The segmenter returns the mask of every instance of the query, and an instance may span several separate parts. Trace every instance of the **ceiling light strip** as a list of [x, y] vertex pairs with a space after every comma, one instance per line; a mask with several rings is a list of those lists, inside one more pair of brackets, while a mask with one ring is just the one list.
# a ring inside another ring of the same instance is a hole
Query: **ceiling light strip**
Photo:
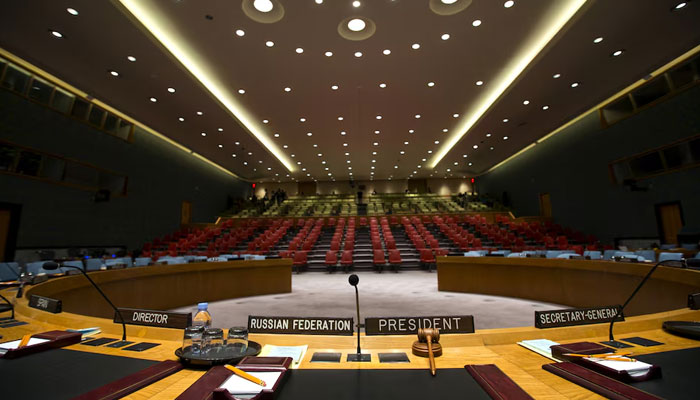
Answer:
[[137, 0], [118, 0], [129, 13], [165, 47], [199, 82], [212, 96], [217, 99], [245, 129], [257, 138], [259, 142], [291, 172], [296, 172], [293, 164], [265, 133], [262, 128], [227, 89], [225, 84], [219, 81], [218, 76], [207, 67], [207, 62], [198, 55], [195, 49], [190, 48], [189, 44], [174, 25], [164, 18], [162, 13], [158, 12], [154, 3]]
[[496, 102], [499, 98], [553, 38], [566, 24], [586, 2], [586, 0], [564, 0], [555, 2], [544, 23], [537, 25], [541, 26], [530, 38], [499, 76], [487, 85], [487, 91], [475, 104], [469, 112], [465, 113], [466, 117], [460, 120], [454, 134], [446, 141], [430, 162], [430, 168], [434, 168], [447, 154], [470, 130]]
[[642, 78], [598, 104], [539, 139], [533, 143], [487, 170], [483, 174], [489, 173], [494, 170], [510, 161], [536, 145], [541, 143], [562, 131], [590, 114], [599, 110], [623, 96], [648, 82], [659, 75], [664, 73], [679, 64], [700, 53], [700, 44], [685, 53], [650, 73], [647, 79]]
[[0, 47], [0, 56], [40, 77], [90, 103], [94, 104], [115, 115], [122, 119], [126, 120], [150, 134], [189, 154], [193, 154], [198, 158], [225, 173], [237, 179], [246, 180], [243, 178], [223, 167], [195, 153], [190, 149], [180, 144], [131, 117], [103, 102], [90, 96], [83, 91], [71, 85], [38, 67], [24, 60]]

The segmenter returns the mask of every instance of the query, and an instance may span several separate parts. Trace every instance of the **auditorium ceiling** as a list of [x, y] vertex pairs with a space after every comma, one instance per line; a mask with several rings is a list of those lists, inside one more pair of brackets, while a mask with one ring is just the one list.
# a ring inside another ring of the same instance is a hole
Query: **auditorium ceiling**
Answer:
[[401, 179], [439, 177], [471, 177], [482, 173], [609, 97], [700, 43], [700, 4], [668, 0], [360, 0], [51, 0], [27, 0], [3, 3], [0, 19], [0, 47], [60, 78], [245, 179], [253, 181]]

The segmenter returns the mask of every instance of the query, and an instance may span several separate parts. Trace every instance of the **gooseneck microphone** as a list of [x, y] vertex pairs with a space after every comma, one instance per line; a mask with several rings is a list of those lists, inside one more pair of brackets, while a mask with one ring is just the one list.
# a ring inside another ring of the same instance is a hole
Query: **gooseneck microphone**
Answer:
[[371, 354], [362, 354], [360, 344], [360, 329], [361, 325], [360, 321], [359, 292], [357, 286], [359, 282], [359, 277], [354, 274], [350, 275], [348, 280], [350, 284], [355, 288], [356, 296], [357, 323], [357, 354], [347, 354], [347, 362], [371, 362]]
[[[628, 347], [623, 343], [619, 342], [614, 339], [613, 332], [613, 326], [615, 321], [619, 316], [624, 315], [623, 312], [625, 308], [654, 272], [659, 266], [669, 263], [678, 263], [678, 260], [664, 260], [655, 264], [639, 284], [622, 306], [622, 307], [617, 310], [616, 315], [611, 319], [609, 330], [609, 341], [604, 343], [616, 348]], [[696, 259], [686, 259], [682, 267], [700, 267], [700, 260]]]
[[11, 311], [11, 317], [14, 321], [14, 305], [6, 298], [0, 294], [0, 299], [1, 299], [7, 303], [7, 305], [3, 304], [0, 304], [0, 313], [8, 311]]
[[[114, 310], [119, 317], [123, 329], [122, 342], [126, 342], [126, 330], [125, 321], [121, 313], [118, 309], [110, 300], [106, 295], [93, 280], [89, 276], [84, 269], [76, 266], [68, 265], [62, 265], [63, 268], [73, 268], [79, 270], [102, 296], [109, 304]], [[60, 267], [58, 263], [50, 261], [43, 264], [43, 268], [46, 270], [55, 270]]]

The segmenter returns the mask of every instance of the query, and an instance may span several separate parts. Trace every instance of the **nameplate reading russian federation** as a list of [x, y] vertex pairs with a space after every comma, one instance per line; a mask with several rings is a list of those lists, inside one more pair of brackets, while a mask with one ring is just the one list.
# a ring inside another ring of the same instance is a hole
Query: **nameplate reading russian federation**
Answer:
[[335, 318], [313, 317], [280, 317], [258, 316], [249, 316], [248, 323], [248, 329], [250, 333], [292, 334], [323, 335], [340, 335], [353, 336], [353, 318]]
[[416, 334], [419, 328], [435, 328], [439, 329], [440, 334], [461, 333], [474, 333], [474, 321], [473, 316], [423, 316], [421, 317], [392, 317], [370, 318], [365, 318], [365, 329], [366, 335], [409, 335]]
[[60, 300], [50, 298], [37, 295], [31, 295], [29, 303], [30, 307], [49, 312], [54, 313], [62, 313], [62, 301]]
[[[126, 308], [118, 308], [126, 324], [133, 325], [153, 326], [166, 328], [183, 329], [191, 325], [192, 321], [191, 313], [178, 313], [150, 310]], [[121, 323], [119, 316], [115, 313], [113, 322], [117, 323]]]
[[[604, 323], [609, 323], [616, 314], [618, 309], [622, 307], [618, 305], [616, 306], [607, 306], [586, 308], [559, 310], [535, 311], [535, 327], [540, 329], [545, 328]], [[620, 311], [620, 315], [614, 320], [619, 321], [624, 321], [624, 317]]]

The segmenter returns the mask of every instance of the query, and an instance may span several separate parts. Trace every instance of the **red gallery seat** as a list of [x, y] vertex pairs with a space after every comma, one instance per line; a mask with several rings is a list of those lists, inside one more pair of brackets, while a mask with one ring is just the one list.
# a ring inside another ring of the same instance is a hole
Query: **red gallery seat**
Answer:
[[423, 266], [427, 267], [429, 271], [432, 271], [432, 267], [436, 262], [436, 260], [431, 249], [423, 249], [421, 250], [420, 251], [420, 261]]
[[394, 269], [396, 273], [400, 267], [402, 263], [401, 255], [400, 254], [399, 250], [395, 249], [390, 249], [389, 252], [389, 262], [390, 264]]
[[386, 260], [385, 255], [383, 250], [379, 249], [375, 249], [373, 252], [373, 261], [374, 267], [379, 269], [380, 273], [383, 269], [383, 267], [386, 263]]
[[342, 254], [341, 261], [341, 267], [342, 265], [344, 271], [346, 271], [352, 268], [353, 264], [353, 254], [352, 250], [344, 250]]
[[299, 274], [301, 272], [302, 268], [306, 267], [307, 263], [307, 252], [303, 251], [297, 251], [294, 255], [293, 262], [293, 266]]
[[336, 268], [337, 263], [338, 261], [337, 252], [332, 250], [326, 252], [325, 261], [326, 266], [329, 272], [333, 272]]

